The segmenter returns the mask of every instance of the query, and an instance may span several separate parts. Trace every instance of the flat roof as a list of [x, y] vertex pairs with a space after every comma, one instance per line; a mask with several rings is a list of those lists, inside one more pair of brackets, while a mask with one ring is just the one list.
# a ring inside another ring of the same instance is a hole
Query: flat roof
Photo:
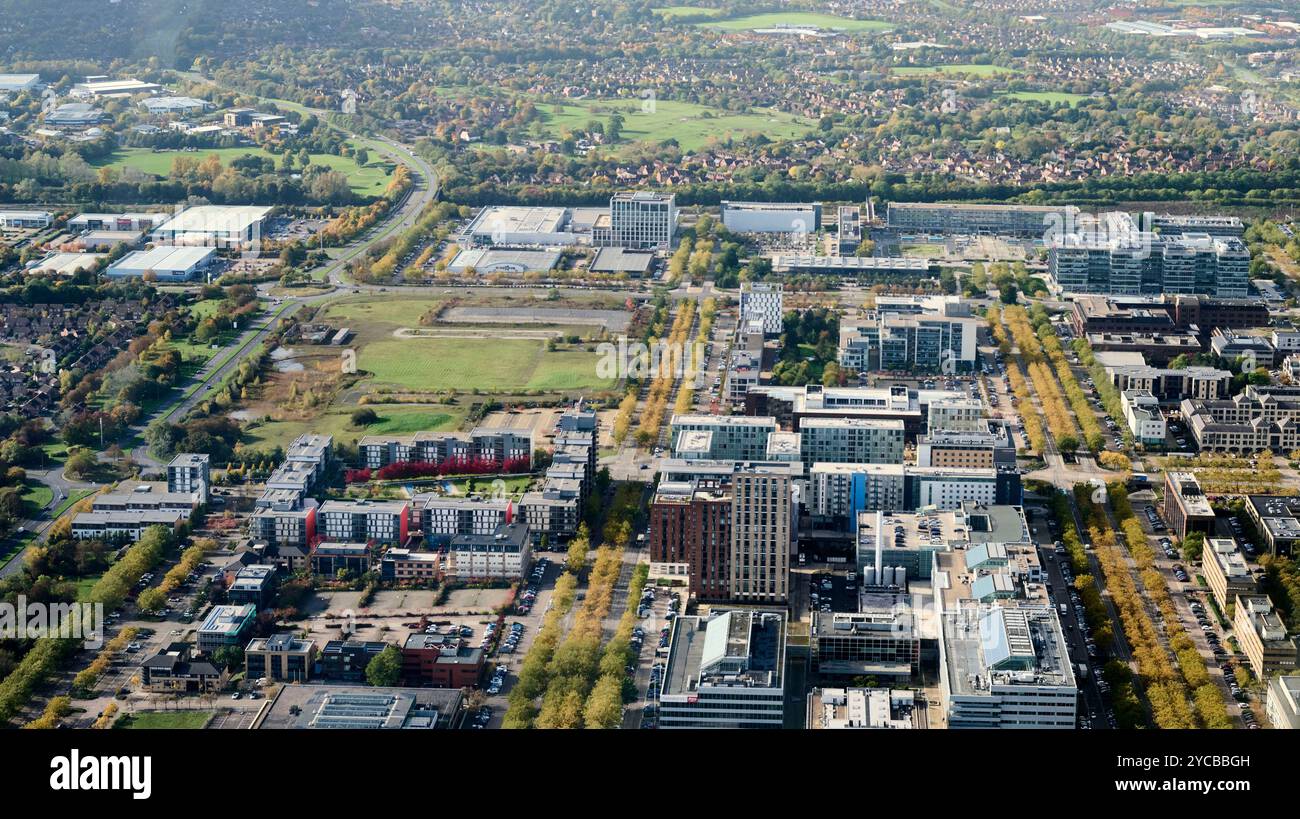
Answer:
[[177, 214], [156, 229], [165, 232], [195, 233], [244, 232], [252, 225], [261, 221], [272, 211], [272, 207], [254, 206], [231, 206], [203, 205], [189, 208]]
[[215, 254], [215, 249], [210, 247], [185, 247], [160, 246], [147, 250], [133, 251], [109, 266], [109, 271], [121, 270], [151, 270], [168, 272], [175, 271], [188, 272], [208, 261]]
[[107, 257], [107, 253], [52, 253], [27, 270], [31, 272], [45, 272], [57, 275], [70, 275], [80, 270], [92, 270], [96, 268], [99, 262]]

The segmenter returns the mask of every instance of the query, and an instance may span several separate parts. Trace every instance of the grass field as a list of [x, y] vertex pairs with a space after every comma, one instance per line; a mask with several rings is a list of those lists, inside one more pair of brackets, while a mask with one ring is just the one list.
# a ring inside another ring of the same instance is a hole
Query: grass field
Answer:
[[557, 138], [564, 132], [582, 130], [593, 119], [607, 125], [610, 116], [616, 112], [625, 117], [621, 137], [624, 142], [676, 140], [683, 150], [697, 150], [711, 139], [740, 138], [749, 135], [761, 133], [775, 140], [789, 139], [802, 135], [814, 126], [812, 122], [790, 114], [764, 109], [744, 114], [730, 113], [699, 104], [665, 100], [620, 99], [616, 100], [597, 100], [579, 105], [542, 106], [547, 132]]
[[360, 324], [368, 324], [376, 322], [392, 325], [394, 329], [401, 327], [420, 327], [422, 316], [442, 306], [446, 300], [439, 298], [379, 298], [362, 296], [358, 298], [332, 302], [324, 313], [330, 320], [351, 321]]
[[385, 340], [366, 345], [358, 354], [358, 368], [374, 373], [374, 382], [413, 389], [500, 392], [537, 389], [603, 389], [612, 386], [612, 382], [596, 377], [596, 354], [581, 352], [546, 352], [544, 342], [530, 339], [414, 338]]
[[32, 481], [27, 483], [22, 494], [25, 512], [30, 518], [38, 514], [53, 500], [53, 491], [46, 485]]
[[1006, 97], [1019, 100], [1052, 104], [1065, 103], [1074, 107], [1084, 100], [1088, 99], [1087, 95], [1064, 92], [1049, 92], [1021, 91], [1008, 93]]
[[[192, 152], [170, 151], [154, 151], [149, 148], [121, 148], [104, 158], [92, 164], [96, 167], [108, 166], [119, 169], [129, 167], [158, 176], [165, 176], [170, 172], [173, 161], [179, 155], [201, 161], [214, 153], [227, 165], [231, 160], [244, 156], [271, 157], [278, 162], [280, 158], [258, 147], [202, 149]], [[377, 196], [382, 194], [391, 178], [392, 164], [381, 157], [376, 159], [372, 150], [371, 162], [361, 167], [353, 158], [324, 154], [310, 154], [313, 164], [325, 165], [346, 175], [353, 191], [361, 196]]]
[[985, 77], [1007, 74], [1017, 74], [1021, 72], [1017, 69], [987, 64], [951, 64], [935, 66], [899, 66], [892, 69], [893, 73], [900, 76], [925, 76], [937, 74], [966, 75]]
[[825, 29], [837, 29], [847, 31], [879, 31], [893, 29], [892, 24], [883, 21], [851, 19], [827, 14], [807, 12], [785, 12], [777, 13], [759, 14], [725, 20], [705, 22], [698, 24], [731, 31], [742, 31], [783, 26], [813, 26]]
[[332, 409], [311, 420], [275, 421], [248, 426], [245, 430], [244, 445], [257, 450], [265, 450], [285, 445], [302, 433], [315, 432], [333, 435], [337, 441], [348, 442], [371, 434], [407, 434], [424, 430], [435, 431], [456, 429], [464, 418], [465, 410], [455, 406], [401, 405], [369, 405], [380, 418], [379, 422], [366, 427], [355, 427], [350, 422], [350, 415], [357, 407], [341, 407]]
[[216, 715], [212, 711], [144, 711], [121, 716], [112, 726], [116, 729], [202, 729]]
[[681, 6], [672, 6], [651, 9], [654, 13], [667, 18], [688, 17], [708, 17], [713, 18], [721, 16], [723, 11], [718, 9], [703, 7]]
[[930, 243], [922, 243], [902, 246], [902, 252], [905, 257], [928, 258], [942, 258], [945, 254], [945, 249], [943, 245]]

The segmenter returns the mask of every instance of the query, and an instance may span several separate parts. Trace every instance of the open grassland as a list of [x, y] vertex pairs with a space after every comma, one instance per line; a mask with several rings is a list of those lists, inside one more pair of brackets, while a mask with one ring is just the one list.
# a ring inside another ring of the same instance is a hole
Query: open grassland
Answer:
[[285, 445], [301, 434], [315, 432], [332, 435], [336, 440], [344, 442], [374, 434], [387, 434], [402, 435], [424, 430], [435, 431], [456, 429], [464, 418], [465, 409], [450, 405], [367, 405], [380, 417], [378, 422], [365, 427], [352, 426], [350, 416], [355, 407], [334, 407], [309, 420], [288, 420], [251, 423], [245, 427], [244, 446], [262, 451]]
[[1084, 100], [1088, 99], [1087, 95], [1064, 92], [1030, 91], [1020, 91], [1007, 93], [1005, 97], [1012, 99], [1053, 104], [1064, 103], [1074, 107]]
[[[108, 166], [120, 170], [128, 167], [157, 176], [165, 176], [170, 172], [174, 159], [181, 156], [201, 161], [210, 155], [217, 155], [224, 165], [244, 156], [270, 157], [278, 162], [280, 158], [259, 147], [212, 148], [193, 151], [163, 150], [155, 151], [150, 148], [128, 147], [119, 149], [92, 164], [96, 167]], [[360, 196], [377, 196], [383, 193], [391, 178], [394, 164], [382, 158], [375, 159], [372, 152], [372, 160], [362, 167], [351, 157], [314, 153], [310, 155], [313, 164], [322, 165], [345, 174], [354, 193]]]
[[202, 729], [215, 715], [213, 711], [145, 711], [122, 715], [112, 727], [124, 729]]
[[543, 341], [529, 339], [433, 338], [411, 338], [380, 341], [367, 345], [359, 352], [358, 367], [373, 374], [376, 383], [427, 391], [448, 390], [496, 392], [541, 389], [575, 390], [608, 388], [612, 383], [596, 376], [597, 357], [593, 353], [560, 351], [547, 352]]
[[611, 99], [556, 106], [542, 106], [547, 130], [551, 136], [558, 137], [564, 133], [582, 130], [594, 119], [606, 124], [611, 115], [618, 113], [625, 119], [620, 138], [625, 142], [661, 142], [674, 139], [683, 150], [697, 150], [711, 139], [739, 138], [760, 133], [774, 140], [795, 138], [814, 126], [810, 121], [787, 113], [766, 109], [756, 109], [749, 113], [731, 113], [699, 104], [666, 100]]

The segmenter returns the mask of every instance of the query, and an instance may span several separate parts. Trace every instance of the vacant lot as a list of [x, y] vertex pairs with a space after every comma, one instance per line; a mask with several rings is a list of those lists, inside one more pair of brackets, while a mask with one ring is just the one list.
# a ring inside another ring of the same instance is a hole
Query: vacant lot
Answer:
[[309, 420], [276, 420], [246, 427], [244, 444], [259, 450], [268, 450], [276, 446], [285, 446], [299, 435], [311, 432], [333, 435], [336, 440], [346, 442], [368, 435], [388, 434], [402, 435], [424, 430], [435, 431], [456, 429], [464, 418], [465, 408], [449, 405], [368, 405], [380, 418], [378, 423], [364, 427], [352, 426], [350, 419], [351, 414], [357, 407], [349, 406], [332, 408]]
[[593, 353], [560, 351], [547, 352], [543, 341], [530, 339], [406, 338], [379, 341], [366, 345], [358, 354], [358, 368], [374, 374], [374, 382], [419, 390], [436, 391], [452, 389], [463, 391], [478, 389], [487, 392], [542, 389], [557, 390], [601, 389], [612, 387], [612, 382], [596, 377], [597, 356]]

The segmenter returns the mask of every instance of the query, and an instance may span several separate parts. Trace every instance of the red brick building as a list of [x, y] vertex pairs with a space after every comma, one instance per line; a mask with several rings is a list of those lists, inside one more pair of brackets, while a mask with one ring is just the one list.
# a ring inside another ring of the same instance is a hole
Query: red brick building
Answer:
[[461, 688], [477, 686], [480, 681], [484, 663], [483, 650], [470, 647], [457, 636], [414, 632], [407, 637], [401, 649], [402, 659], [402, 677], [404, 685], [445, 688]]
[[714, 484], [673, 482], [661, 484], [652, 502], [650, 513], [650, 549], [652, 562], [687, 564], [689, 568], [690, 590], [698, 599], [720, 601], [729, 598], [728, 564], [730, 549], [730, 525], [732, 509], [732, 495], [729, 487]]

